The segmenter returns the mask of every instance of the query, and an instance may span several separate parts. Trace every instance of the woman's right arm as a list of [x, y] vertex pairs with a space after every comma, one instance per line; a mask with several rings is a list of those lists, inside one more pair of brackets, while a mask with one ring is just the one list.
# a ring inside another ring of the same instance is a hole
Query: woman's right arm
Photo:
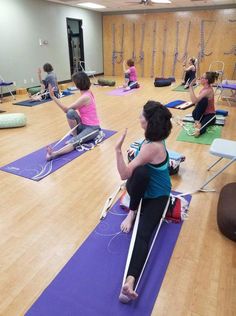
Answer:
[[38, 68], [38, 78], [40, 83], [42, 83], [41, 70], [41, 68]]
[[196, 96], [194, 91], [193, 86], [196, 82], [196, 79], [195, 79], [193, 80], [192, 80], [189, 86], [190, 98], [193, 103], [196, 104], [203, 98], [205, 97], [209, 97], [209, 93], [208, 89], [207, 89], [202, 92], [197, 96]]
[[184, 67], [184, 71], [194, 70], [192, 71], [196, 70], [195, 69], [194, 65], [188, 66], [190, 67], [185, 67], [185, 64]]
[[68, 113], [66, 112], [70, 109], [77, 109], [85, 105], [88, 105], [90, 101], [90, 97], [88, 96], [83, 96], [83, 95], [76, 101], [69, 106], [68, 107], [63, 104], [60, 100], [56, 98], [52, 87], [49, 83], [49, 91], [51, 99], [52, 99], [63, 112]]

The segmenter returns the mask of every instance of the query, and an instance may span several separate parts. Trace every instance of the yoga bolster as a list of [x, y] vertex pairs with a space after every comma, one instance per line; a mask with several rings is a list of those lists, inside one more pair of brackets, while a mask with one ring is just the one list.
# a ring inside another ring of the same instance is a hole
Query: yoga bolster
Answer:
[[33, 95], [41, 91], [41, 87], [39, 86], [35, 86], [37, 87], [32, 87], [27, 89], [28, 93], [31, 93], [29, 94]]
[[162, 77], [155, 77], [154, 81], [161, 80], [170, 80], [171, 82], [175, 82], [175, 80], [176, 82], [175, 77], [170, 77], [166, 78]]
[[102, 86], [115, 86], [116, 82], [115, 81], [102, 79], [98, 79], [98, 84]]
[[219, 229], [223, 235], [234, 241], [236, 241], [236, 211], [235, 213], [236, 207], [236, 198], [235, 194], [236, 190], [236, 182], [232, 183], [230, 183], [224, 186], [221, 191], [220, 194], [217, 207], [217, 222]]
[[10, 114], [1, 114], [0, 117], [0, 128], [7, 128], [22, 127], [26, 125], [26, 117], [24, 113], [12, 113]]
[[170, 86], [172, 82], [170, 79], [158, 79], [154, 81], [154, 85], [155, 87], [159, 87]]

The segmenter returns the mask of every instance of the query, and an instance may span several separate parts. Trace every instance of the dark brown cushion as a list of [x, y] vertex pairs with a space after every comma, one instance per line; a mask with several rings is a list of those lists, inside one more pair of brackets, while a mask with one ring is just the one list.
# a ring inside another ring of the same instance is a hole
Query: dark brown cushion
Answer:
[[217, 223], [220, 230], [224, 235], [234, 241], [236, 241], [236, 183], [234, 182], [235, 183], [230, 183], [224, 186], [221, 191], [220, 194], [218, 202], [217, 211]]

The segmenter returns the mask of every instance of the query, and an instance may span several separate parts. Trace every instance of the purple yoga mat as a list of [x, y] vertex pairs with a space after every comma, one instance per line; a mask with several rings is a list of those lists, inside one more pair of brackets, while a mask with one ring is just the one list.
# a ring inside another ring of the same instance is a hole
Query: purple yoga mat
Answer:
[[134, 89], [126, 91], [125, 92], [123, 88], [117, 88], [107, 93], [108, 95], [115, 96], [123, 96], [128, 94], [132, 94], [134, 91]]
[[[118, 201], [110, 211], [105, 219], [101, 221], [91, 234], [32, 306], [26, 314], [26, 316], [40, 316], [44, 315], [51, 316], [96, 316], [147, 316], [151, 314], [155, 301], [159, 291], [170, 259], [181, 228], [182, 224], [167, 223], [163, 223], [155, 243], [147, 265], [137, 291], [140, 294], [137, 300], [125, 305], [119, 302], [118, 298], [120, 291], [127, 256], [131, 233], [127, 234], [123, 233], [117, 234], [120, 230], [120, 224], [127, 214], [119, 206]], [[186, 196], [187, 199], [190, 204], [191, 196]]]
[[[17, 175], [23, 177], [36, 181], [38, 181], [42, 179], [76, 158], [85, 153], [87, 151], [77, 151], [75, 150], [69, 153], [47, 162], [45, 158], [46, 156], [46, 146], [34, 152], [0, 168], [0, 170]], [[105, 136], [103, 140], [107, 139], [116, 133], [116, 131], [104, 130]], [[64, 146], [66, 141], [69, 137], [66, 139], [56, 147], [57, 150]], [[56, 142], [52, 144], [51, 145], [55, 144]]]

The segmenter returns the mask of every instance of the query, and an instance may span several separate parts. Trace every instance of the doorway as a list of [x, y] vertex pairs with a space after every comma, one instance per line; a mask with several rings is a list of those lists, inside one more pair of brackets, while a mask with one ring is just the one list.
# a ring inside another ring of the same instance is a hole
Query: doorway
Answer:
[[67, 18], [66, 19], [67, 25], [68, 43], [69, 53], [70, 65], [70, 69], [71, 75], [76, 72], [81, 70], [80, 62], [83, 61], [84, 63], [84, 52], [83, 37], [82, 20]]

